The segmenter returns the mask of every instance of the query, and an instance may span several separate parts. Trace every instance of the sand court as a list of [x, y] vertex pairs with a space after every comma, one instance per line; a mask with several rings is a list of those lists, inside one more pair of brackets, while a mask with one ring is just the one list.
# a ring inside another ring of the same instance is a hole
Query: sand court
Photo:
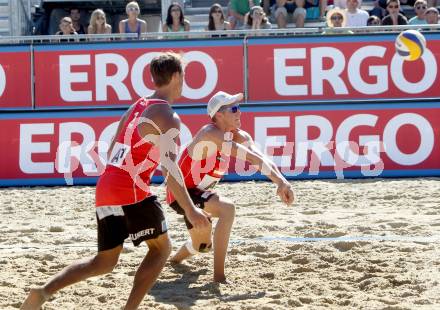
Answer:
[[[228, 197], [236, 204], [237, 212], [226, 263], [226, 275], [234, 285], [212, 284], [213, 253], [197, 256], [177, 266], [167, 263], [155, 286], [142, 304], [140, 309], [288, 309], [301, 306], [312, 309], [326, 308], [381, 309], [439, 309], [440, 303], [440, 178], [416, 178], [412, 179], [322, 180], [292, 182], [297, 199], [293, 207], [284, 206], [275, 195], [275, 186], [268, 182], [221, 183], [216, 189], [219, 193]], [[74, 260], [93, 255], [96, 251], [96, 223], [94, 209], [94, 187], [34, 187], [0, 189], [0, 309], [18, 309], [30, 287], [43, 284], [52, 276]], [[146, 253], [146, 246], [135, 247], [128, 241], [113, 273], [77, 284], [60, 291], [43, 309], [120, 309], [128, 296], [136, 268]], [[166, 206], [174, 252], [188, 237], [183, 219]], [[164, 187], [155, 186], [154, 191], [164, 198]]]

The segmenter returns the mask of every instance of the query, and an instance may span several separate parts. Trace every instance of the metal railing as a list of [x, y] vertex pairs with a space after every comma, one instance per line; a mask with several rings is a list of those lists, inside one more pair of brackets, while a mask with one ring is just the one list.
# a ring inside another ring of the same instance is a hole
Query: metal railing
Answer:
[[407, 29], [417, 29], [427, 33], [434, 33], [440, 31], [440, 24], [436, 25], [412, 25], [390, 26], [378, 26], [345, 28], [328, 28], [324, 27], [310, 28], [267, 29], [255, 30], [237, 30], [215, 31], [168, 32], [152, 32], [141, 34], [138, 38], [138, 35], [131, 33], [123, 34], [65, 35], [24, 36], [9, 36], [0, 37], [0, 44], [13, 44], [54, 43], [79, 42], [83, 43], [90, 42], [101, 42], [131, 40], [159, 40], [178, 39], [182, 40], [189, 39], [207, 39], [230, 38], [267, 37], [304, 36], [319, 36], [331, 29], [331, 35], [345, 35], [349, 36], [355, 34], [373, 34], [398, 33]]

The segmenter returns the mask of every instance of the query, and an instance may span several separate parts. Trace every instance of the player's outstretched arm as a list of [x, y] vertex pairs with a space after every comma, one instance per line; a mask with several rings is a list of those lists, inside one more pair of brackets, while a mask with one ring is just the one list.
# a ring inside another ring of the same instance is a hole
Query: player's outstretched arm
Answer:
[[259, 151], [250, 135], [246, 132], [240, 129], [234, 136], [234, 141], [231, 141], [231, 156], [248, 161], [258, 169], [261, 173], [265, 175], [278, 186], [277, 193], [283, 202], [290, 205], [294, 200], [294, 196], [292, 188], [289, 182], [284, 177], [274, 163], [265, 155], [260, 151]]

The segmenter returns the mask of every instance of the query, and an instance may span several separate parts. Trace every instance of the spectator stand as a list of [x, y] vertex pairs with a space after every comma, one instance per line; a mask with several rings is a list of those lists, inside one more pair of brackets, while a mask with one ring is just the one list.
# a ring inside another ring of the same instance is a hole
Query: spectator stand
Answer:
[[[203, 31], [207, 26], [209, 9], [213, 2], [208, 0], [182, 0], [184, 4], [184, 9], [185, 17], [191, 22], [191, 31]], [[305, 27], [308, 28], [321, 28], [326, 27], [326, 22], [318, 18], [315, 13], [311, 19], [308, 13], [308, 18], [306, 18]], [[409, 5], [400, 5], [403, 12], [409, 19], [415, 15], [413, 7]], [[362, 9], [370, 13], [374, 6], [374, 0], [364, 0], [362, 3]], [[229, 0], [221, 0], [217, 1], [223, 8], [225, 15], [228, 15], [228, 8]], [[329, 1], [327, 11], [333, 7], [333, 1]], [[289, 23], [286, 28], [295, 28], [295, 23]], [[275, 23], [271, 17], [272, 28], [277, 28], [276, 21]], [[165, 0], [161, 3], [164, 7]], [[166, 0], [170, 2], [174, 1]]]
[[[320, 36], [326, 27], [309, 27], [305, 28], [268, 29], [250, 30], [245, 30], [207, 31], [193, 30], [185, 33], [185, 39], [182, 39], [182, 34], [177, 32], [157, 33], [159, 32], [148, 32], [142, 35], [138, 38], [137, 34], [130, 33], [120, 34], [68, 35], [50, 35], [28, 36], [0, 36], [0, 45], [23, 44], [60, 43], [65, 44], [67, 40], [70, 40], [69, 44], [86, 44], [96, 42], [102, 44], [106, 43], [103, 39], [109, 42], [114, 41], [138, 40], [136, 41], [153, 40], [172, 40], [176, 38], [180, 40], [197, 39], [209, 39], [240, 38], [244, 39], [256, 36], [260, 37], [307, 36]], [[423, 30], [424, 33], [435, 32], [440, 32], [440, 24], [435, 25], [413, 25], [391, 26], [345, 27], [340, 29], [340, 35], [350, 35], [392, 33], [399, 33], [404, 30], [411, 29]], [[350, 30], [353, 34], [347, 34], [345, 30]], [[339, 29], [334, 29], [337, 33]]]

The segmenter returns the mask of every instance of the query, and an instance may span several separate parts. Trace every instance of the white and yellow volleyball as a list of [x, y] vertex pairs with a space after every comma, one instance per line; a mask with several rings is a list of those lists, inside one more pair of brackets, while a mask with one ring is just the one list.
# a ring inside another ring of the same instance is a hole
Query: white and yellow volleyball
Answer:
[[422, 56], [424, 51], [426, 47], [426, 40], [424, 36], [419, 31], [415, 30], [405, 30], [398, 35], [395, 41], [396, 52], [406, 60], [409, 61], [414, 61], [418, 59]]

